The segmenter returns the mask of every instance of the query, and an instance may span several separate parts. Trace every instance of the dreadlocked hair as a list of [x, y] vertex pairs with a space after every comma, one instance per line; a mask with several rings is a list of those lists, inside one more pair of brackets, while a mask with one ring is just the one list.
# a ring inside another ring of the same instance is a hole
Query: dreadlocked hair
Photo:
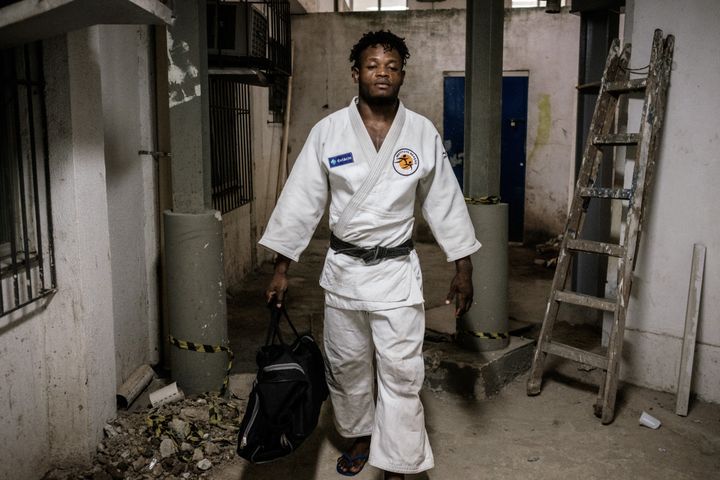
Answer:
[[398, 52], [402, 60], [402, 66], [405, 66], [410, 54], [404, 38], [399, 37], [388, 30], [388, 31], [381, 30], [376, 32], [367, 32], [362, 37], [352, 48], [350, 53], [349, 60], [353, 65], [353, 67], [359, 67], [361, 53], [367, 48], [377, 45], [382, 45], [386, 51], [394, 49]]

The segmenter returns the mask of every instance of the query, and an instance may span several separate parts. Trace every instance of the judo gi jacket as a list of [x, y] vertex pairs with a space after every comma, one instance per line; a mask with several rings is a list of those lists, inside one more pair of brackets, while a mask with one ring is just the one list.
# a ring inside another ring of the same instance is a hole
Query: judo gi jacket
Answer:
[[[329, 227], [338, 238], [361, 247], [396, 246], [411, 238], [414, 222], [414, 209], [416, 198], [421, 202], [423, 215], [449, 262], [469, 255], [480, 248], [458, 183], [447, 157], [441, 137], [430, 121], [400, 104], [392, 125], [379, 151], [376, 150], [357, 109], [355, 97], [349, 106], [326, 117], [315, 125], [296, 161], [259, 244], [296, 261], [307, 246], [329, 200]], [[326, 293], [326, 302], [333, 307], [369, 310], [378, 310], [423, 303], [419, 262], [414, 251], [406, 257], [385, 259], [372, 266], [359, 259], [328, 250], [320, 282]]]

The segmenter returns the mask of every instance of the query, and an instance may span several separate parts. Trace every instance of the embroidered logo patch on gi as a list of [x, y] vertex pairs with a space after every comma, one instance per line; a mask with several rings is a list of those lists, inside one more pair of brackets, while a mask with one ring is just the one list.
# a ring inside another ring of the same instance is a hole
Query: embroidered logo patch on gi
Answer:
[[329, 167], [332, 168], [344, 165], [349, 163], [353, 163], [354, 161], [352, 152], [348, 152], [343, 154], [331, 157], [328, 158]]
[[401, 148], [393, 155], [393, 168], [399, 175], [408, 176], [416, 172], [419, 167], [419, 158], [415, 152], [407, 148]]

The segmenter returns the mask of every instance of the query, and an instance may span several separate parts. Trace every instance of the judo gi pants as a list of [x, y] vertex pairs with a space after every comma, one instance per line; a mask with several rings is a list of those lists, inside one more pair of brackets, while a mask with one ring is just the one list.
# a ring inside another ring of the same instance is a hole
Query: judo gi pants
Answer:
[[[343, 437], [350, 438], [372, 435], [369, 458], [370, 464], [383, 470], [399, 473], [417, 473], [434, 467], [434, 460], [425, 427], [423, 407], [419, 395], [424, 380], [424, 366], [422, 351], [425, 328], [424, 308], [421, 304], [389, 310], [369, 312], [325, 307], [324, 334], [325, 351], [329, 365], [328, 380], [337, 430]], [[375, 360], [377, 378], [377, 403], [374, 397], [373, 356]]]

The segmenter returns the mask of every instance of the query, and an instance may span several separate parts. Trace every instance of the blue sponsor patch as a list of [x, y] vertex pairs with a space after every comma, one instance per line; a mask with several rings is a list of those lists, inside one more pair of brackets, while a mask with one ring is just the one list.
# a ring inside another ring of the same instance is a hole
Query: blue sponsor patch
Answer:
[[328, 158], [329, 167], [332, 168], [354, 162], [353, 156], [354, 155], [350, 152], [335, 156]]

